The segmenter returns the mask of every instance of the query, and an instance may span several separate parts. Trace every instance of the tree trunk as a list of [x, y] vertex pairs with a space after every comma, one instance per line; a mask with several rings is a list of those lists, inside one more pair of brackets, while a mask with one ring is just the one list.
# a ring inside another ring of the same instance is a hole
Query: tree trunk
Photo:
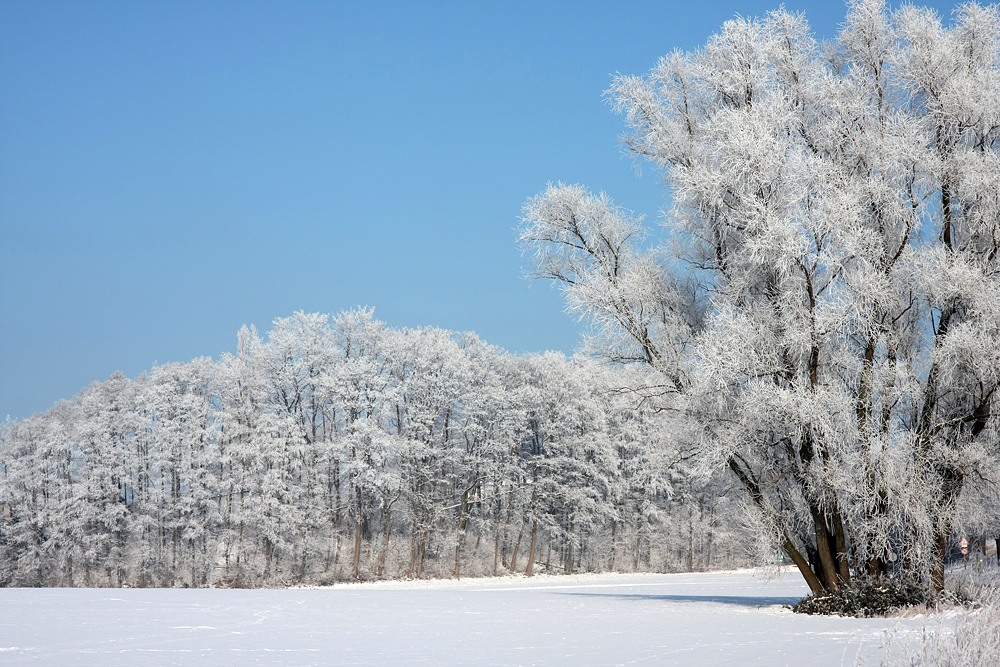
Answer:
[[547, 531], [546, 540], [546, 551], [545, 564], [546, 572], [550, 571], [551, 567], [552, 536], [551, 531]]
[[301, 538], [301, 555], [298, 580], [300, 584], [304, 579], [307, 566], [308, 536], [308, 529], [304, 527]]
[[526, 525], [527, 517], [523, 516], [517, 539], [515, 543], [511, 557], [510, 568], [509, 568], [511, 572], [515, 572], [519, 549], [520, 545]]
[[360, 517], [355, 517], [355, 526], [354, 547], [352, 561], [352, 576], [355, 580], [359, 579], [359, 570], [361, 551], [362, 527]]
[[484, 528], [483, 523], [480, 523], [479, 529], [477, 533], [476, 541], [474, 545], [474, 549], [471, 559], [475, 561], [479, 550]]
[[262, 542], [262, 546], [265, 558], [265, 569], [264, 576], [265, 580], [269, 577], [272, 563], [272, 553], [270, 540], [265, 536]]
[[459, 578], [460, 574], [461, 558], [461, 551], [467, 527], [467, 522], [466, 511], [468, 495], [468, 489], [462, 494], [460, 506], [460, 512], [458, 524], [458, 531], [455, 554], [455, 566], [453, 574], [453, 578]]
[[[512, 497], [508, 499], [508, 503], [506, 515], [503, 528], [498, 537], [498, 543], [502, 546], [502, 550], [500, 554], [500, 561], [506, 568], [507, 564], [506, 552], [507, 548], [507, 540], [514, 502]], [[495, 562], [494, 573], [496, 575], [496, 564]], [[501, 510], [498, 506], [498, 512]]]
[[783, 544], [783, 548], [797, 567], [809, 586], [813, 594], [818, 596], [823, 595], [826, 591], [807, 561], [791, 540], [786, 537]]
[[378, 561], [376, 569], [376, 576], [381, 577], [384, 571], [390, 541], [391, 529], [391, 502], [386, 509], [386, 517], [385, 521], [386, 525], [383, 548]]
[[869, 560], [868, 567], [868, 573], [870, 577], [877, 579], [884, 577], [888, 572], [888, 564], [886, 560], [878, 557], [874, 557]]
[[694, 568], [694, 536], [693, 513], [693, 507], [689, 508], [688, 553], [688, 562], [687, 566], [688, 572], [693, 572]]
[[[807, 560], [795, 546], [791, 539], [782, 531], [784, 539], [782, 547], [795, 564], [806, 581], [814, 595], [821, 595], [825, 594], [825, 589], [819, 578], [810, 566]], [[757, 483], [750, 473], [742, 467], [735, 457], [730, 457], [727, 464], [741, 482], [756, 505], [767, 517], [772, 513]]]
[[527, 566], [525, 572], [526, 576], [532, 576], [537, 537], [537, 513], [533, 518], [531, 534], [531, 539], [529, 549], [529, 553]]
[[935, 537], [932, 556], [931, 581], [931, 590], [935, 596], [939, 596], [944, 590], [945, 580], [945, 559], [947, 555], [948, 532], [940, 531]]
[[848, 583], [851, 579], [849, 559], [847, 551], [846, 534], [839, 508], [839, 504], [835, 504], [832, 517], [832, 521], [835, 541], [837, 566], [838, 575], [841, 583]]
[[609, 570], [614, 571], [615, 567], [617, 544], [617, 521], [612, 518], [611, 543], [611, 549], [609, 565]]
[[498, 563], [499, 559], [500, 536], [500, 532], [498, 530], [495, 536], [495, 547], [494, 552], [493, 573], [493, 577], [497, 576]]
[[947, 546], [951, 531], [954, 508], [962, 489], [964, 482], [964, 475], [953, 467], [944, 467], [937, 470], [942, 480], [942, 490], [937, 509], [938, 514], [932, 554], [931, 583], [932, 591], [935, 595], [939, 595], [944, 591], [945, 577], [945, 561], [948, 551]]
[[410, 554], [410, 560], [408, 573], [407, 577], [413, 579], [414, 570], [416, 563], [417, 552], [419, 540], [419, 527], [421, 518], [418, 503], [414, 494], [413, 505], [413, 519], [411, 535]]
[[426, 530], [421, 532], [421, 534], [418, 546], [417, 561], [417, 577], [418, 579], [422, 578], [422, 570], [424, 562], [426, 543], [428, 535]]
[[815, 538], [821, 572], [821, 579], [824, 585], [829, 591], [834, 592], [839, 590], [837, 569], [833, 553], [833, 545], [831, 541], [831, 536], [826, 523], [826, 519], [819, 508], [811, 504], [810, 509], [813, 517]]
[[565, 573], [568, 574], [573, 574], [573, 565], [574, 551], [573, 536], [574, 526], [571, 518], [569, 521], [569, 530], [567, 535], [566, 550]]

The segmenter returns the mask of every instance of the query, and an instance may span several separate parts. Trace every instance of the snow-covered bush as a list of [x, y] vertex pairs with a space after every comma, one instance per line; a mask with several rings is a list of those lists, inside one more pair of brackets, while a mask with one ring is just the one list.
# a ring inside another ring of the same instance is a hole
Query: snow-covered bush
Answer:
[[952, 612], [943, 613], [936, 625], [930, 627], [924, 626], [918, 636], [897, 629], [888, 633], [884, 642], [886, 654], [881, 664], [885, 667], [977, 667], [1000, 664], [1000, 597], [995, 591], [983, 599], [980, 605], [970, 609], [958, 607]]

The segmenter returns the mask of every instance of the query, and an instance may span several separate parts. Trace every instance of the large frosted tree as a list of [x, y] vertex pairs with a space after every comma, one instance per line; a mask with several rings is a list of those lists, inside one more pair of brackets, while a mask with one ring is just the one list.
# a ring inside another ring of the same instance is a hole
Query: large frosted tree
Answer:
[[555, 185], [526, 203], [521, 238], [539, 276], [562, 283], [571, 309], [593, 323], [592, 350], [616, 361], [647, 363], [661, 380], [635, 387], [636, 392], [688, 417], [690, 425], [677, 434], [699, 448], [703, 469], [725, 469], [740, 483], [760, 525], [795, 563], [814, 592], [836, 591], [858, 573], [882, 577], [896, 553], [902, 553], [902, 572], [942, 589], [944, 560], [959, 498], [970, 485], [996, 484], [998, 384], [1000, 380], [1000, 102], [1000, 22], [996, 7], [962, 5], [947, 28], [933, 11], [909, 6], [891, 13], [880, 0], [853, 1], [836, 42], [820, 43], [811, 34], [804, 16], [779, 10], [761, 19], [735, 19], [696, 52], [667, 55], [646, 76], [617, 76], [607, 96], [627, 121], [626, 149], [658, 167], [672, 196], [663, 243], [651, 243], [640, 218], [580, 186]]

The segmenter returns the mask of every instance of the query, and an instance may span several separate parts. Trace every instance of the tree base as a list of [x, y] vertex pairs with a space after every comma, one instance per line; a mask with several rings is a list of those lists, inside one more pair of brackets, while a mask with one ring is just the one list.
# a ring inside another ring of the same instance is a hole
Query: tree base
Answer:
[[881, 579], [862, 579], [843, 586], [839, 592], [821, 595], [810, 595], [791, 607], [796, 613], [847, 616], [863, 618], [885, 616], [900, 609], [921, 605], [925, 606], [934, 604], [939, 601], [926, 587], [918, 583]]

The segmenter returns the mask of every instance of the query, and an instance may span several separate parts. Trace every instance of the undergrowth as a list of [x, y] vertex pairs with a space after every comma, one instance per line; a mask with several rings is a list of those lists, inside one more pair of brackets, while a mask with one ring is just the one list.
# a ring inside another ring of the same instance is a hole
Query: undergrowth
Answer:
[[995, 588], [989, 593], [984, 592], [972, 608], [958, 608], [954, 616], [940, 615], [935, 626], [923, 626], [917, 636], [899, 627], [887, 632], [883, 638], [884, 657], [880, 665], [884, 667], [975, 667], [1000, 664], [1000, 593]]
[[946, 592], [947, 599], [933, 599], [924, 586], [914, 582], [889, 579], [856, 579], [850, 583], [841, 587], [840, 592], [821, 595], [810, 595], [791, 607], [796, 613], [850, 616], [862, 618], [885, 616], [904, 608], [919, 606], [932, 606], [937, 602], [954, 603], [968, 602], [965, 596], [950, 591]]

